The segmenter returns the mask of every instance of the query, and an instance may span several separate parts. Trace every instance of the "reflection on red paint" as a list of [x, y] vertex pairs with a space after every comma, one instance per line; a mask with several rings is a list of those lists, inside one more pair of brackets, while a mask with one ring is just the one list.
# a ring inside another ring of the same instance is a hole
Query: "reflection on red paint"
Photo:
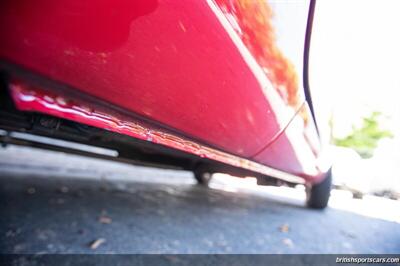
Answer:
[[243, 42], [255, 58], [259, 65], [261, 66], [275, 88], [286, 103], [296, 108], [300, 106], [302, 102], [298, 95], [298, 77], [294, 66], [283, 54], [277, 45], [275, 33], [272, 23], [273, 11], [266, 0], [215, 0], [218, 5], [232, 26], [241, 38]]

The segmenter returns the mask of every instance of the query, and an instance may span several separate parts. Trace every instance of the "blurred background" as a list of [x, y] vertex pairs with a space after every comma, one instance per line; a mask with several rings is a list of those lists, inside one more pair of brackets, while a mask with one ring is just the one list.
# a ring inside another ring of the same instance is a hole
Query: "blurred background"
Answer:
[[334, 184], [351, 191], [356, 199], [367, 193], [386, 196], [395, 199], [399, 199], [400, 179], [398, 175], [400, 168], [400, 106], [398, 102], [400, 86], [399, 64], [400, 60], [400, 36], [397, 32], [400, 24], [400, 2], [395, 0], [376, 1], [372, 0], [357, 0], [347, 1], [343, 0], [329, 1], [317, 1], [314, 21], [310, 60], [310, 84], [315, 102], [318, 119], [330, 122], [319, 125], [330, 142], [334, 165]]

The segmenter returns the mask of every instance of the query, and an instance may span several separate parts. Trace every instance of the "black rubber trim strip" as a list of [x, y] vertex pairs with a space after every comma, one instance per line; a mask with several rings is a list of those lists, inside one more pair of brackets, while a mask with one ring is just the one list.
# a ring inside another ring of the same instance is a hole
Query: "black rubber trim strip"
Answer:
[[306, 101], [308, 104], [311, 111], [311, 112], [318, 135], [319, 135], [319, 131], [318, 126], [316, 121], [315, 112], [313, 106], [312, 98], [310, 89], [309, 78], [309, 56], [312, 30], [316, 0], [310, 0], [309, 12], [308, 16], [306, 32], [304, 48], [303, 63], [303, 85]]

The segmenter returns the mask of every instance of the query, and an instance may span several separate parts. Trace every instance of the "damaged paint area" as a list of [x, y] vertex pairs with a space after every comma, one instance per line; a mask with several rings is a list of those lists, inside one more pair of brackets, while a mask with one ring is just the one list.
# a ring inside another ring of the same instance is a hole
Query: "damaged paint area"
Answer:
[[142, 140], [165, 146], [204, 158], [220, 162], [229, 165], [242, 168], [280, 179], [290, 182], [301, 183], [305, 183], [302, 178], [280, 171], [261, 164], [226, 153], [200, 144], [185, 138], [151, 126], [144, 122], [137, 121], [133, 118], [123, 114], [108, 110], [97, 104], [86, 103], [81, 100], [68, 98], [46, 90], [28, 85], [20, 80], [15, 80], [10, 83], [10, 91], [14, 102], [17, 108], [22, 111], [37, 112], [65, 119], [129, 136]]

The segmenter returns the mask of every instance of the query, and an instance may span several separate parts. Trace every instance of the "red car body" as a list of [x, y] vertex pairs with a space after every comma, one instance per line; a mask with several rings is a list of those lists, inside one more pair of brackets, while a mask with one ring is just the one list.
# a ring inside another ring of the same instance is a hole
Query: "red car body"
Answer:
[[206, 160], [294, 182], [318, 183], [328, 169], [322, 164], [321, 145], [312, 112], [307, 85], [307, 61], [313, 2], [301, 0], [291, 1], [225, 0], [113, 0], [59, 1], [45, 0], [31, 1], [2, 1], [0, 11], [0, 33], [2, 37], [0, 44], [1, 70], [7, 77], [8, 89], [17, 111], [40, 113], [117, 133], [194, 156], [194, 160]]

